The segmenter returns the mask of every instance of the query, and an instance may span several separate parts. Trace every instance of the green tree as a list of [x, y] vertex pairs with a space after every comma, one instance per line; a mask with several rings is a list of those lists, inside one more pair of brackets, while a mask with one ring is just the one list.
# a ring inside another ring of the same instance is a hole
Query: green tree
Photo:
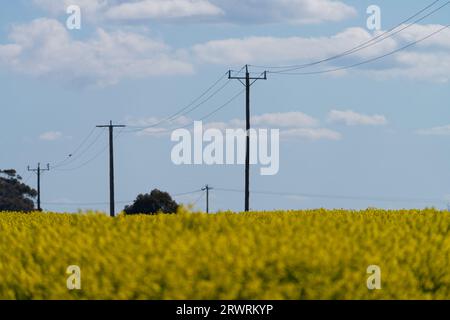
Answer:
[[28, 186], [22, 182], [22, 177], [17, 174], [16, 170], [12, 169], [6, 170], [0, 170], [0, 211], [15, 211], [26, 212], [33, 211], [35, 207], [33, 199], [37, 197], [37, 191]]
[[131, 206], [125, 206], [124, 212], [128, 215], [141, 214], [145, 214], [154, 215], [159, 213], [170, 214], [174, 214], [178, 211], [179, 206], [171, 197], [167, 192], [163, 192], [159, 190], [155, 189], [149, 194], [140, 194]]

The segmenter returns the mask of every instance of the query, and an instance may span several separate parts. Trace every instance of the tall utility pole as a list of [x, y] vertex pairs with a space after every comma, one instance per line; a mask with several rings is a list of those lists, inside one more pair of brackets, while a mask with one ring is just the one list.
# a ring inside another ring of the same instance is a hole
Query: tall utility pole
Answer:
[[108, 128], [109, 130], [109, 161], [110, 169], [109, 167], [110, 173], [110, 216], [113, 217], [115, 216], [115, 202], [114, 179], [114, 133], [114, 128], [123, 128], [126, 126], [124, 125], [113, 125], [112, 121], [111, 120], [109, 125], [99, 125], [96, 127], [101, 128]]
[[37, 199], [37, 203], [38, 211], [42, 211], [41, 204], [41, 182], [40, 184], [41, 178], [41, 172], [48, 171], [50, 170], [50, 167], [48, 163], [46, 168], [41, 168], [41, 166], [39, 162], [38, 165], [36, 169], [30, 169], [29, 165], [27, 169], [27, 170], [31, 172], [35, 172], [37, 175], [37, 193], [38, 191]]
[[[248, 65], [245, 66], [246, 72], [245, 77], [233, 76], [231, 69], [229, 72], [229, 79], [233, 79], [238, 80], [246, 87], [246, 153], [245, 176], [245, 211], [248, 212], [250, 207], [250, 131], [251, 127], [250, 118], [250, 89], [253, 83], [254, 83], [258, 80], [267, 80], [267, 72], [265, 71], [263, 77], [251, 77], [248, 69]], [[245, 79], [245, 83], [241, 81]]]
[[209, 191], [213, 189], [214, 188], [212, 188], [208, 185], [205, 186], [205, 187], [200, 190], [205, 191], [206, 191], [206, 213], [210, 214], [209, 213]]

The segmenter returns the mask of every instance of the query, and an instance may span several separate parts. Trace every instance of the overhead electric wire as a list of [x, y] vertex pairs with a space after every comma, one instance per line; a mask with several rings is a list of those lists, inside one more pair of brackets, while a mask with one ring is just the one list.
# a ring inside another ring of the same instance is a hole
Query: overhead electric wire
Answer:
[[[66, 172], [71, 171], [75, 171], [80, 169], [88, 165], [92, 162], [96, 160], [98, 158], [104, 153], [106, 152], [109, 146], [109, 143], [106, 143], [102, 149], [91, 158], [88, 160], [77, 166], [72, 168], [66, 169], [57, 169], [60, 171], [64, 171]], [[117, 139], [123, 132], [124, 128], [122, 128], [114, 134], [114, 139]]]
[[[250, 193], [257, 195], [280, 196], [286, 197], [289, 196], [296, 196], [308, 198], [331, 199], [346, 200], [365, 201], [388, 202], [405, 202], [428, 203], [444, 203], [445, 201], [441, 199], [421, 199], [417, 198], [383, 197], [357, 196], [334, 195], [324, 194], [295, 193], [289, 192], [283, 192], [261, 191], [253, 191]], [[243, 190], [235, 189], [219, 188], [215, 188], [216, 191], [229, 192], [236, 193], [240, 193], [244, 192]]]
[[53, 170], [62, 170], [60, 168], [69, 166], [75, 162], [79, 159], [91, 149], [100, 139], [103, 133], [103, 131], [99, 131], [98, 133], [87, 147], [83, 148], [84, 149], [81, 148], [88, 140], [92, 135], [93, 131], [94, 133], [96, 129], [95, 127], [92, 132], [88, 137], [76, 150], [76, 152], [80, 151], [81, 149], [80, 153], [74, 153], [70, 154], [66, 160], [59, 164], [51, 166], [52, 171]]
[[207, 97], [197, 104], [196, 103], [204, 97], [213, 89], [223, 80], [224, 80], [228, 73], [222, 75], [219, 79], [202, 94], [196, 99], [188, 105], [175, 113], [168, 117], [158, 121], [150, 125], [144, 126], [127, 126], [132, 129], [126, 131], [127, 133], [132, 132], [136, 132], [152, 128], [157, 127], [166, 122], [172, 122], [196, 110], [210, 100], [220, 92], [228, 85], [229, 85], [229, 81], [226, 82], [211, 94]]
[[[52, 205], [59, 206], [89, 206], [106, 205], [110, 203], [108, 202], [88, 202], [84, 203], [72, 202], [42, 202], [42, 204], [48, 206]], [[116, 204], [127, 204], [133, 202], [131, 201], [115, 201]]]
[[[224, 103], [209, 113], [195, 121], [202, 121], [207, 119], [211, 117], [229, 105], [245, 92], [245, 90], [240, 90], [239, 92]], [[188, 124], [182, 126], [163, 129], [159, 131], [155, 132], [158, 134], [166, 133], [172, 131], [180, 129], [184, 129], [187, 128], [192, 125], [192, 124], [191, 120]], [[147, 129], [142, 129], [138, 131], [144, 131]], [[129, 132], [128, 130], [127, 133]]]
[[[245, 90], [241, 90], [235, 95], [224, 103], [209, 113], [197, 120], [195, 121], [202, 121], [208, 119], [229, 105], [245, 92]], [[189, 123], [189, 124], [179, 127], [167, 129], [157, 133], [161, 133], [168, 132], [180, 129], [184, 129], [192, 125], [192, 123]]]
[[[42, 202], [42, 204], [47, 205], [69, 206], [90, 206], [103, 205], [107, 205], [110, 203], [108, 202]], [[199, 189], [200, 190], [196, 190], [172, 195], [172, 197], [181, 197], [183, 196], [195, 194], [201, 192], [203, 193], [203, 191]], [[136, 200], [131, 200], [129, 201], [117, 201], [114, 203], [121, 204], [127, 204], [132, 203]]]
[[59, 169], [57, 170], [67, 172], [71, 171], [75, 171], [80, 169], [86, 166], [98, 158], [104, 153], [107, 151], [108, 147], [108, 145], [107, 145], [103, 148], [91, 158], [90, 159], [75, 167], [70, 168], [66, 169]]
[[239, 91], [239, 92], [226, 102], [205, 116], [201, 118], [200, 117], [200, 121], [206, 120], [226, 107], [230, 104], [245, 92], [245, 90], [244, 90]]
[[229, 82], [227, 82], [217, 90], [215, 92], [200, 103], [196, 105], [187, 111], [173, 118], [170, 118], [164, 119], [153, 124], [148, 126], [136, 127], [134, 126], [128, 127], [132, 129], [127, 131], [128, 132], [138, 132], [147, 129], [149, 129], [157, 127], [166, 122], [170, 123], [194, 111], [203, 105], [214, 97], [217, 93], [221, 91], [228, 85], [229, 85]]
[[205, 194], [203, 192], [198, 199], [197, 199], [192, 203], [190, 204], [194, 207], [204, 198]]
[[[230, 83], [228, 81], [217, 90], [205, 99], [196, 105], [193, 105], [204, 97], [216, 87], [221, 81], [225, 79], [228, 73], [225, 73], [209, 87], [200, 95], [189, 104], [180, 110], [168, 117], [154, 124], [149, 126], [135, 127], [131, 127], [132, 129], [125, 132], [136, 132], [151, 128], [160, 125], [165, 122], [172, 122], [177, 119], [184, 115], [189, 113], [197, 109], [204, 104], [210, 100], [221, 91]], [[68, 155], [65, 159], [51, 166], [53, 170], [54, 169], [64, 171], [70, 171], [77, 168], [69, 169], [63, 170], [58, 168], [66, 167], [74, 162], [82, 156], [98, 141], [101, 136], [102, 132], [97, 135], [92, 143], [79, 154], [78, 153], [82, 148], [85, 145], [95, 132], [96, 128], [94, 127], [90, 133], [87, 136], [73, 152]], [[97, 154], [91, 159], [84, 163], [80, 166], [78, 168], [85, 166], [98, 157], [107, 149], [105, 147], [102, 151]]]
[[[78, 170], [88, 165], [102, 155], [108, 149], [108, 145], [105, 145], [102, 149], [91, 158], [90, 159], [75, 167], [66, 169], [62, 169], [58, 168], [57, 171], [66, 171], [64, 172], [74, 171]], [[198, 120], [199, 121], [206, 120], [226, 107], [239, 97], [246, 90], [241, 90], [235, 95], [224, 103], [209, 113]], [[172, 128], [165, 129], [157, 132], [159, 134], [186, 128], [192, 125], [191, 121], [189, 124], [183, 126]], [[123, 133], [128, 133], [131, 131], [125, 131], [125, 129], [122, 129], [115, 134], [115, 139]], [[142, 129], [138, 131], [144, 131], [147, 129]]]
[[[290, 72], [329, 61], [354, 53], [376, 44], [412, 26], [416, 23], [421, 21], [450, 4], [450, 0], [412, 23], [405, 26], [399, 30], [394, 31], [399, 27], [413, 19], [432, 7], [442, 0], [436, 0], [413, 15], [387, 31], [353, 48], [342, 53], [328, 58], [302, 65], [280, 66], [260, 66], [252, 65], [252, 67], [274, 69], [287, 69], [278, 71], [269, 71], [269, 73], [288, 75], [306, 75], [321, 74], [335, 72], [352, 68], [365, 64], [373, 62], [398, 52], [425, 40], [437, 33], [443, 31], [440, 30], [420, 40], [384, 55], [347, 66], [325, 70], [295, 73]], [[170, 116], [150, 126], [134, 127], [126, 132], [136, 132], [158, 126], [165, 122], [171, 122], [197, 109], [211, 99], [228, 85], [228, 81], [203, 101], [196, 105], [195, 104], [209, 93], [213, 89], [225, 78], [227, 73], [225, 73], [209, 87], [199, 96], [186, 106]], [[74, 151], [61, 161], [52, 166], [53, 170], [69, 165], [77, 160], [84, 154], [96, 143], [99, 138], [100, 134], [94, 140], [90, 145], [79, 154], [77, 154], [95, 132], [95, 127]], [[235, 72], [241, 73], [244, 67]], [[219, 111], [213, 111], [208, 117]], [[448, 28], [449, 26], [443, 28]]]
[[[282, 66], [259, 66], [251, 65], [251, 67], [273, 69], [286, 69], [277, 71], [270, 71], [268, 73], [284, 75], [305, 75], [322, 74], [340, 71], [353, 68], [379, 60], [407, 49], [428, 39], [450, 27], [450, 24], [443, 27], [431, 33], [424, 37], [388, 53], [366, 60], [350, 65], [331, 69], [306, 72], [291, 72], [293, 71], [317, 65], [355, 53], [365, 49], [383, 41], [411, 27], [450, 4], [450, 0], [444, 4], [416, 20], [412, 24], [404, 25], [406, 23], [415, 18], [442, 0], [436, 0], [403, 22], [383, 33], [355, 47], [340, 54], [328, 58], [302, 65]], [[229, 80], [219, 87], [219, 85], [224, 79], [227, 73], [224, 74], [198, 97], [189, 104], [168, 117], [153, 124], [148, 126], [131, 126], [131, 130], [116, 132], [116, 137], [125, 132], [135, 132], [157, 127], [166, 122], [171, 123], [185, 115], [195, 111], [209, 101], [224, 89], [229, 84]], [[422, 202], [427, 203], [444, 202], [443, 200], [433, 199], [397, 198], [391, 197], [369, 197], [317, 194], [263, 191], [252, 191], [253, 194], [267, 195], [272, 196], [299, 196], [311, 198], [332, 199], [359, 200], [386, 202]], [[60, 169], [73, 163], [79, 159], [95, 145], [99, 140], [103, 132], [100, 132], [86, 148], [82, 148], [89, 142], [95, 131], [95, 127], [75, 150], [65, 159], [55, 164], [52, 168], [63, 171], [72, 171], [77, 170], [87, 165], [96, 159], [107, 150], [108, 144], [104, 148], [92, 158], [76, 167], [68, 169]], [[230, 104], [246, 91], [242, 90], [224, 103], [204, 116], [199, 121], [207, 119], [215, 114]], [[48, 205], [102, 205], [109, 202], [103, 202], [101, 203], [86, 203], [82, 204], [70, 203], [42, 203]], [[219, 188], [214, 189], [218, 191], [229, 192], [244, 192], [243, 190]], [[189, 127], [192, 122], [184, 126], [170, 129], [165, 129], [159, 133]], [[201, 192], [201, 190], [175, 195], [175, 197]], [[116, 203], [130, 203], [134, 201], [120, 201]], [[204, 195], [202, 194], [195, 204], [202, 199]], [[242, 68], [238, 73], [241, 73], [244, 68]], [[218, 90], [212, 90], [218, 86]], [[31, 179], [31, 175], [27, 179]]]
[[[204, 100], [195, 105], [199, 101], [214, 89], [221, 81], [225, 79], [228, 73], [225, 73], [200, 95], [189, 104], [170, 116], [154, 124], [149, 126], [135, 127], [131, 127], [132, 129], [125, 132], [136, 132], [158, 126], [165, 122], [172, 122], [182, 116], [192, 112], [210, 100], [227, 86], [229, 83], [228, 81]], [[72, 152], [63, 160], [51, 166], [53, 169], [61, 171], [72, 171], [85, 166], [100, 156], [105, 151], [107, 147], [104, 148], [92, 158], [75, 168], [69, 169], [59, 169], [65, 167], [66, 167], [75, 162], [79, 159], [97, 143], [103, 133], [101, 132], [97, 135], [91, 143], [78, 154], [78, 153], [89, 140], [97, 129], [94, 127], [73, 152]], [[121, 131], [119, 135], [124, 132]]]
[[406, 49], [424, 41], [428, 39], [450, 27], [450, 24], [449, 24], [428, 35], [427, 36], [395, 50], [385, 54], [357, 63], [347, 66], [330, 69], [316, 71], [306, 72], [271, 72], [272, 74], [287, 75], [312, 75], [329, 73], [346, 70], [377, 61], [381, 59], [395, 54]]
[[24, 180], [22, 176], [22, 181], [20, 181], [24, 184], [28, 184], [26, 183], [31, 179], [34, 174], [31, 172], [30, 172]]
[[197, 194], [195, 193], [203, 192], [203, 190], [199, 189], [197, 190], [193, 190], [195, 191], [186, 192], [172, 195], [174, 196], [172, 197], [180, 197], [188, 195]]
[[65, 163], [66, 162], [72, 158], [84, 145], [94, 133], [96, 128], [94, 127], [89, 133], [82, 141], [75, 150], [68, 155], [65, 159], [59, 162], [54, 165], [52, 165], [52, 168], [57, 168], [64, 165]]
[[[391, 197], [357, 196], [336, 195], [324, 194], [302, 193], [289, 192], [259, 191], [252, 191], [252, 194], [257, 195], [290, 197], [294, 196], [308, 198], [325, 199], [346, 200], [361, 201], [388, 202], [395, 203], [405, 203], [409, 202], [420, 203], [447, 203], [442, 199], [436, 199]], [[47, 205], [72, 206], [87, 206], [106, 205], [110, 202], [42, 202], [42, 204]], [[204, 192], [200, 189], [172, 195], [173, 198], [196, 194], [202, 192], [202, 196], [191, 204], [196, 205], [204, 196]], [[221, 192], [242, 193], [244, 190], [224, 188], [213, 188], [217, 191]], [[132, 200], [128, 201], [116, 201], [117, 204], [127, 204], [132, 203], [136, 200]]]
[[[274, 69], [281, 69], [296, 70], [305, 68], [316, 65], [346, 56], [354, 53], [364, 49], [371, 46], [373, 41], [374, 42], [382, 37], [387, 36], [381, 40], [375, 43], [378, 43], [394, 35], [399, 33], [400, 31], [391, 34], [391, 32], [400, 27], [435, 5], [442, 0], [436, 0], [416, 13], [412, 16], [401, 22], [392, 28], [372, 38], [367, 41], [362, 43], [355, 47], [345, 51], [344, 52], [327, 58], [304, 64], [297, 65], [279, 66], [270, 66], [248, 65], [255, 68]], [[425, 16], [414, 22], [415, 23], [419, 22], [430, 16], [441, 9], [449, 4], [449, 1], [443, 5]], [[271, 73], [276, 73], [271, 71], [267, 71]], [[415, 24], [409, 24], [408, 29], [411, 25]], [[400, 30], [403, 31], [404, 29]]]
[[[383, 38], [379, 38], [375, 41], [374, 41], [369, 44], [363, 45], [357, 50], [347, 52], [336, 56], [336, 59], [347, 56], [365, 49], [373, 46], [389, 38], [402, 32], [403, 31], [412, 27], [417, 23], [422, 21], [428, 17], [432, 15], [446, 6], [450, 5], [450, 1], [447, 1], [445, 4], [436, 9], [424, 16], [410, 24], [404, 26], [395, 32], [388, 35]], [[277, 71], [267, 71], [270, 73], [284, 73], [307, 68], [314, 65], [308, 65]], [[328, 59], [321, 62], [333, 61], [335, 59]], [[320, 63], [315, 63], [318, 64]]]

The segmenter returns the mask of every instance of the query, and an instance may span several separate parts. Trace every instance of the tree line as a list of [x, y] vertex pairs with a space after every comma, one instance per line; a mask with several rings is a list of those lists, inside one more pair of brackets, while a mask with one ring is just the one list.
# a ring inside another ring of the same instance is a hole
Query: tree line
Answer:
[[[0, 170], [0, 212], [19, 212], [28, 213], [36, 210], [35, 204], [35, 200], [37, 196], [37, 191], [26, 184], [16, 170], [11, 169]], [[123, 211], [126, 215], [145, 214], [153, 215], [161, 213], [172, 214], [178, 212], [179, 204], [173, 200], [169, 193], [156, 189], [147, 194], [139, 194], [133, 204], [125, 207]]]

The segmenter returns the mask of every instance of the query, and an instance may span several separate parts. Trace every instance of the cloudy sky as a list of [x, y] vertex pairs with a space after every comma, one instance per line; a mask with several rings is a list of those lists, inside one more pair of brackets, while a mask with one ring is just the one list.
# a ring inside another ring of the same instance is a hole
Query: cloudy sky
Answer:
[[[250, 200], [252, 209], [336, 207], [361, 208], [372, 206], [390, 208], [435, 206], [443, 208], [450, 199], [450, 147], [450, 29], [440, 31], [448, 22], [450, 6], [441, 0], [409, 22], [418, 21], [414, 25], [402, 24], [391, 37], [379, 36], [434, 1], [294, 0], [20, 0], [2, 2], [0, 17], [1, 151], [0, 168], [16, 168], [32, 186], [36, 178], [26, 172], [27, 165], [35, 166], [37, 162], [49, 163], [56, 168], [43, 176], [42, 200], [46, 209], [74, 211], [78, 208], [108, 209], [107, 133], [94, 126], [111, 120], [131, 126], [118, 136], [116, 142], [116, 196], [119, 208], [138, 194], [156, 188], [179, 194], [200, 189], [205, 183], [220, 190], [212, 191], [212, 210], [242, 210], [244, 201], [242, 192], [227, 192], [220, 189], [243, 190], [243, 166], [175, 166], [170, 159], [173, 143], [166, 131], [201, 119], [229, 101], [228, 105], [207, 118], [207, 126], [221, 128], [242, 127], [245, 114], [241, 83], [223, 78], [228, 69], [238, 70], [247, 63], [255, 76], [265, 70], [278, 71], [277, 66], [301, 65], [339, 55], [378, 36], [378, 41], [358, 51], [324, 63], [286, 72], [291, 74], [269, 73], [267, 81], [256, 82], [252, 88], [252, 122], [260, 128], [281, 128], [280, 171], [276, 176], [260, 176], [258, 168], [253, 168], [251, 186], [254, 191], [267, 191], [274, 194], [255, 193]], [[66, 27], [67, 7], [77, 4], [81, 9], [81, 30], [71, 30]], [[381, 8], [381, 31], [368, 30], [366, 9], [374, 4]], [[177, 197], [180, 202], [204, 204], [201, 192]], [[186, 106], [193, 111], [168, 123], [162, 121]], [[211, 99], [195, 100], [216, 82]], [[340, 69], [366, 60], [375, 61], [352, 69]], [[159, 126], [142, 131], [132, 127], [145, 127], [161, 122]], [[339, 71], [321, 74], [324, 69]]]

